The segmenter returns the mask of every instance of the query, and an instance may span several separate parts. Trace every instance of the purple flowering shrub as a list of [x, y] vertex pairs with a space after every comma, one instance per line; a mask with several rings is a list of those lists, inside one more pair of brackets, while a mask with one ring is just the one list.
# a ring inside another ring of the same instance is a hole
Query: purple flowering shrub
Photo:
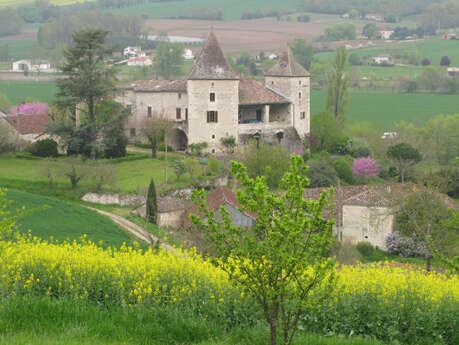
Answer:
[[386, 245], [387, 251], [391, 254], [397, 255], [401, 257], [424, 257], [428, 252], [428, 245], [423, 241], [419, 239], [414, 235], [411, 237], [405, 237], [401, 236], [397, 231], [387, 236], [386, 241]]
[[11, 108], [10, 112], [14, 115], [20, 114], [29, 115], [33, 115], [44, 114], [48, 113], [48, 108], [46, 104], [36, 103], [25, 103]]
[[370, 178], [375, 178], [378, 176], [379, 170], [379, 166], [377, 162], [369, 157], [365, 158], [361, 158], [354, 160], [353, 167], [353, 174], [355, 177]]

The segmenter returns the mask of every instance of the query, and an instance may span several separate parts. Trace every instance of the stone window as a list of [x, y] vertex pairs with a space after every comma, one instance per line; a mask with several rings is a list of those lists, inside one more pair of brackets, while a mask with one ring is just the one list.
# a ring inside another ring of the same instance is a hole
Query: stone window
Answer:
[[302, 93], [300, 92], [299, 92], [299, 97], [300, 101], [302, 97]]
[[211, 85], [211, 87], [214, 87], [214, 82], [212, 82]]
[[215, 102], [215, 93], [211, 92], [213, 93], [210, 93], [210, 102]]
[[188, 108], [185, 108], [185, 120], [188, 120]]
[[262, 121], [262, 111], [261, 109], [257, 109], [256, 112], [256, 120], [258, 121]]
[[274, 81], [271, 81], [271, 85], [274, 85]]
[[179, 120], [181, 119], [181, 108], [176, 108], [176, 119]]
[[212, 153], [214, 154], [215, 153], [215, 149], [212, 149]]
[[302, 83], [300, 79], [299, 84], [300, 86]]
[[178, 99], [181, 99], [182, 98], [182, 94], [180, 93], [178, 93]]
[[150, 106], [148, 106], [147, 111], [147, 117], [150, 118], [152, 117], [152, 107]]
[[215, 139], [215, 134], [213, 134], [212, 137], [212, 139]]
[[130, 128], [130, 137], [133, 138], [136, 136], [136, 128]]
[[207, 123], [217, 123], [218, 121], [218, 112], [216, 111], [207, 111]]
[[305, 119], [305, 114], [307, 113], [303, 112], [300, 112], [300, 119]]

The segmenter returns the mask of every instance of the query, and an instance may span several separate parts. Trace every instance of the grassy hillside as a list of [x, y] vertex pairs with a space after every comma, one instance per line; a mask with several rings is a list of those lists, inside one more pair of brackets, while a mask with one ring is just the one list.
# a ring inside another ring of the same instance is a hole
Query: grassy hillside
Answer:
[[42, 102], [46, 103], [50, 103], [53, 99], [56, 92], [56, 87], [54, 82], [36, 82], [32, 80], [30, 81], [20, 81], [0, 80], [0, 93], [6, 94], [11, 101], [15, 104], [18, 104], [25, 100], [26, 98], [31, 97], [35, 98]]
[[[35, 1], [33, 0], [0, 0], [0, 7], [3, 6], [14, 6], [26, 3], [30, 3]], [[57, 5], [65, 5], [80, 2], [93, 1], [91, 0], [50, 0], [50, 3]]]
[[272, 0], [253, 0], [249, 1], [243, 0], [183, 0], [185, 1], [162, 2], [129, 7], [117, 10], [115, 12], [132, 13], [141, 15], [145, 14], [152, 18], [162, 18], [170, 16], [186, 15], [195, 10], [204, 9], [221, 10], [225, 20], [235, 20], [241, 18], [242, 13], [250, 11], [269, 9], [282, 10], [280, 9], [296, 10], [301, 2], [297, 0], [286, 0], [282, 1]]
[[[403, 53], [418, 52], [420, 59], [428, 58], [433, 66], [439, 66], [441, 58], [444, 56], [449, 56], [451, 60], [451, 66], [459, 66], [459, 44], [453, 40], [422, 40], [424, 41], [412, 42], [400, 42], [368, 48], [356, 49], [348, 52], [351, 53], [355, 53], [360, 56], [376, 56], [380, 54], [387, 53], [392, 55], [396, 55], [399, 53]], [[334, 52], [325, 52], [323, 53], [314, 54], [316, 58], [321, 61], [332, 61], [335, 54]]]
[[[458, 103], [458, 95], [426, 94], [407, 94], [393, 93], [389, 91], [369, 91], [351, 90], [348, 114], [348, 122], [355, 122], [365, 121], [384, 125], [384, 127], [389, 129], [391, 125], [395, 122], [403, 120], [410, 122], [426, 121], [439, 114], [453, 114], [459, 112]], [[311, 115], [324, 110], [326, 102], [326, 90], [313, 90], [311, 96]]]
[[14, 190], [8, 190], [7, 195], [7, 199], [13, 201], [12, 207], [17, 209], [23, 206], [27, 209], [27, 214], [19, 221], [20, 225], [20, 230], [24, 232], [31, 230], [33, 235], [46, 239], [53, 238], [60, 241], [67, 240], [78, 240], [82, 235], [86, 234], [88, 239], [97, 242], [102, 240], [104, 245], [111, 246], [120, 247], [123, 242], [130, 242], [130, 238], [115, 224], [107, 218], [93, 211], [73, 203], [69, 203], [56, 199]]

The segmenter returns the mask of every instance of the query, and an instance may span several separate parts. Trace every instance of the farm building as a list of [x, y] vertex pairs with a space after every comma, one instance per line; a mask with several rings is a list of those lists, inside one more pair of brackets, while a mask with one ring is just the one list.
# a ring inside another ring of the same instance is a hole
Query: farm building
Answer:
[[372, 58], [373, 62], [380, 65], [388, 64], [392, 64], [393, 63], [393, 59], [391, 55], [387, 54], [382, 54], [377, 56], [376, 56]]
[[12, 64], [12, 70], [15, 72], [25, 72], [23, 71], [37, 72], [44, 71], [49, 72], [54, 71], [52, 68], [50, 63], [43, 61], [39, 63], [33, 63], [29, 60], [17, 60], [19, 61], [14, 61]]
[[145, 56], [143, 57], [130, 57], [128, 60], [127, 65], [130, 66], [152, 66], [152, 59], [149, 57], [145, 57]]
[[374, 21], [382, 22], [384, 21], [384, 17], [382, 15], [375, 13], [367, 13], [366, 15], [365, 13], [364, 19]]
[[27, 142], [35, 142], [36, 140], [43, 139], [48, 136], [46, 133], [46, 125], [53, 121], [48, 115], [44, 114], [30, 115], [25, 115], [19, 114], [17, 115], [7, 115], [0, 119], [0, 121], [6, 121], [10, 126], [13, 131], [17, 134], [19, 138]]
[[386, 26], [382, 26], [378, 28], [378, 31], [381, 39], [384, 40], [389, 40], [391, 36], [394, 32], [394, 31], [395, 30], [390, 27]]
[[289, 48], [266, 74], [264, 83], [243, 77], [236, 73], [228, 63], [213, 32], [211, 32], [197, 60], [188, 76], [183, 80], [152, 80], [132, 82], [124, 86], [124, 93], [118, 97], [118, 101], [130, 108], [132, 113], [125, 126], [127, 134], [132, 141], [137, 141], [144, 122], [149, 118], [162, 114], [175, 122], [174, 132], [170, 139], [170, 144], [175, 150], [184, 151], [192, 143], [208, 142], [208, 152], [213, 153], [222, 152], [221, 138], [234, 137], [239, 144], [257, 137], [267, 142], [278, 142], [287, 147], [295, 145], [309, 133], [310, 103], [310, 75], [295, 59]]

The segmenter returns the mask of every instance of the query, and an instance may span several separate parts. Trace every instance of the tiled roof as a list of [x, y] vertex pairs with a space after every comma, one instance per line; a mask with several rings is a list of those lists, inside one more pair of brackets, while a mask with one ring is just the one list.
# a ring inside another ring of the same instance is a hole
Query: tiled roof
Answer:
[[292, 77], [304, 77], [309, 76], [309, 72], [297, 62], [290, 48], [287, 48], [287, 51], [282, 54], [275, 65], [264, 74], [267, 76], [271, 76]]
[[239, 104], [245, 105], [254, 104], [286, 103], [291, 103], [287, 98], [281, 96], [273, 91], [269, 89], [262, 83], [253, 79], [241, 77], [239, 84]]
[[134, 81], [124, 85], [122, 88], [140, 92], [144, 91], [153, 92], [181, 92], [186, 93], [187, 89], [187, 84], [186, 80], [142, 80], [138, 81]]
[[198, 79], [209, 80], [236, 80], [240, 78], [233, 70], [227, 61], [217, 40], [215, 34], [211, 32], [203, 47], [200, 55], [189, 75], [187, 79], [194, 80]]
[[39, 134], [45, 132], [46, 128], [46, 124], [47, 124], [53, 121], [48, 115], [44, 114], [37, 115], [8, 115], [4, 118], [22, 135], [29, 134]]

